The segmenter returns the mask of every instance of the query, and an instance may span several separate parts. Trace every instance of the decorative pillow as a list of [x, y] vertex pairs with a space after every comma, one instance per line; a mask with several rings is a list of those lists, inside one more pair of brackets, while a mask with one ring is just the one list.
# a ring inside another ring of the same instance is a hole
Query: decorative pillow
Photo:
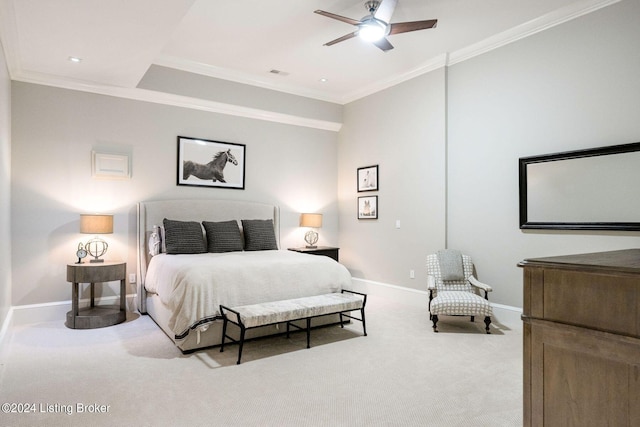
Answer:
[[206, 234], [208, 252], [217, 253], [236, 251], [243, 251], [243, 243], [239, 227], [236, 220], [229, 220], [231, 221], [217, 222], [202, 221]]
[[447, 281], [456, 281], [465, 280], [462, 257], [462, 255], [459, 251], [451, 249], [447, 249], [438, 251], [438, 256], [442, 280]]
[[244, 233], [244, 246], [246, 251], [268, 250], [278, 250], [275, 234], [273, 222], [270, 218], [269, 220], [242, 220], [242, 224]]
[[182, 221], [170, 220], [165, 218], [163, 221], [165, 234], [166, 254], [194, 254], [207, 252], [206, 244], [200, 223], [193, 221]]
[[149, 255], [153, 256], [158, 255], [161, 251], [162, 247], [161, 246], [161, 241], [159, 227], [155, 225], [153, 227], [153, 231], [150, 235], [148, 242], [148, 247]]

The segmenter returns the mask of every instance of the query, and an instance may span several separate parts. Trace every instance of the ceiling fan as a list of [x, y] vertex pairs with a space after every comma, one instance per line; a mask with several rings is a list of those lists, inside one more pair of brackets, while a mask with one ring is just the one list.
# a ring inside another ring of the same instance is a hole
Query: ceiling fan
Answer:
[[365, 2], [365, 7], [370, 14], [359, 20], [352, 19], [321, 10], [316, 10], [315, 13], [359, 27], [356, 31], [336, 39], [324, 44], [326, 46], [331, 46], [335, 44], [352, 38], [358, 36], [372, 43], [385, 52], [394, 48], [385, 36], [391, 35], [419, 30], [428, 29], [436, 27], [437, 19], [396, 23], [390, 24], [389, 22], [396, 6], [398, 0], [383, 0], [379, 1], [369, 1]]

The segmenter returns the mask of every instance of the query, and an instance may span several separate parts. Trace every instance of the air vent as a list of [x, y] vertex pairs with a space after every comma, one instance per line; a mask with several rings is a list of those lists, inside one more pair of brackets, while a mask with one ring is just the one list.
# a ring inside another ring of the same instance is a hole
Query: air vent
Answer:
[[271, 69], [269, 72], [269, 73], [278, 75], [283, 76], [287, 76], [290, 74], [287, 72], [275, 69]]

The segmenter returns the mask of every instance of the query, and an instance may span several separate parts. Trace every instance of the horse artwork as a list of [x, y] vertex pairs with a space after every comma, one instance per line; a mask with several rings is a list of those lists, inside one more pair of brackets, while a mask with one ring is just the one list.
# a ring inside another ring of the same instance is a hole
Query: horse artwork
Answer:
[[245, 160], [246, 146], [242, 144], [191, 138], [179, 136], [178, 140], [177, 185], [207, 187], [231, 188], [244, 190], [245, 172]]
[[371, 209], [370, 202], [369, 200], [365, 200], [362, 215], [365, 216], [371, 216]]
[[370, 196], [366, 197], [358, 197], [358, 219], [378, 219], [377, 205], [378, 201], [377, 196]]
[[226, 151], [219, 151], [213, 158], [213, 160], [205, 165], [188, 160], [183, 162], [183, 180], [187, 180], [192, 175], [200, 179], [216, 181], [226, 183], [223, 173], [225, 167], [227, 163], [231, 163], [237, 166], [238, 162], [232, 154], [230, 148]]
[[371, 166], [363, 167], [357, 169], [358, 188], [358, 192], [374, 191], [378, 191], [378, 165]]

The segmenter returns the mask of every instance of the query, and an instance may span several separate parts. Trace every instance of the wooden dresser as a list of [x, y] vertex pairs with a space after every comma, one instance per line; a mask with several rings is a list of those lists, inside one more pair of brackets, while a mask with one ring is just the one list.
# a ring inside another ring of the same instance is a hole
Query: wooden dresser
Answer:
[[524, 340], [524, 426], [640, 426], [640, 249], [625, 250], [524, 260], [518, 265], [524, 269], [524, 300], [523, 304]]

